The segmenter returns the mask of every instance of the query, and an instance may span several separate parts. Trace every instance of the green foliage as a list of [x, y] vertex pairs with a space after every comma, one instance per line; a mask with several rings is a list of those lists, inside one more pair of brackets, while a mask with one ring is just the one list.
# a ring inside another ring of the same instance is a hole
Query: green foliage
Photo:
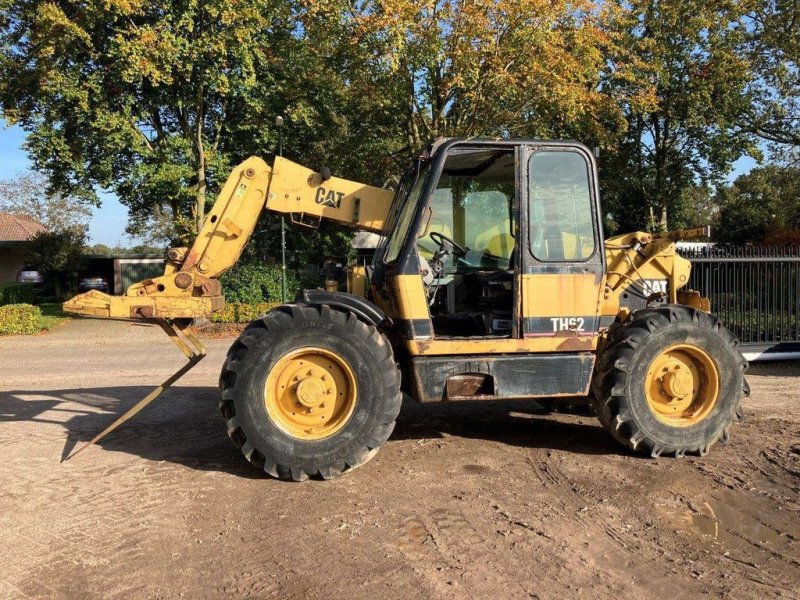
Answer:
[[[800, 88], [797, 84], [800, 16], [796, 4], [769, 0], [741, 3], [724, 0], [672, 2], [536, 2], [529, 0], [415, 2], [411, 0], [206, 0], [202, 2], [92, 0], [76, 3], [29, 0], [0, 0], [0, 74], [0, 116], [27, 131], [27, 148], [36, 167], [48, 175], [51, 193], [98, 204], [97, 189], [109, 189], [130, 210], [129, 232], [157, 241], [189, 244], [233, 165], [253, 153], [269, 159], [277, 145], [276, 114], [284, 116], [283, 145], [285, 156], [312, 167], [329, 166], [336, 175], [380, 186], [394, 185], [406, 162], [429, 140], [438, 136], [477, 136], [571, 138], [605, 149], [600, 160], [606, 223], [620, 230], [695, 225], [708, 211], [694, 206], [742, 154], [758, 155], [755, 137], [799, 147]], [[313, 233], [289, 227], [287, 234], [290, 267], [319, 263], [326, 254], [345, 256], [350, 250], [343, 230], [330, 226]], [[279, 236], [274, 229], [252, 242], [247, 254], [257, 260], [280, 259]]]
[[0, 284], [0, 306], [14, 304], [33, 304], [35, 293], [34, 285], [30, 283], [9, 283], [7, 284]]
[[147, 244], [142, 244], [131, 247], [125, 247], [117, 246], [111, 247], [105, 244], [100, 243], [84, 247], [84, 254], [90, 256], [94, 255], [107, 256], [111, 255], [116, 256], [129, 256], [150, 255], [163, 256], [167, 250], [163, 247], [160, 247]]
[[75, 228], [56, 232], [42, 232], [30, 239], [26, 245], [26, 263], [33, 265], [42, 270], [47, 274], [54, 274], [58, 272], [76, 272], [80, 270], [84, 259], [83, 251], [85, 244], [85, 233]]
[[[733, 184], [718, 190], [717, 199], [720, 209], [718, 224], [714, 230], [714, 238], [719, 242], [737, 244], [757, 243], [767, 241], [771, 233], [780, 231], [800, 229], [800, 167], [783, 167], [773, 165], [754, 169], [750, 173], [738, 177]], [[784, 243], [798, 240], [785, 239]]]
[[0, 335], [25, 334], [32, 334], [40, 331], [40, 322], [41, 312], [39, 308], [28, 304], [12, 304], [4, 306], [0, 306]]
[[[130, 209], [130, 233], [177, 239], [187, 243], [202, 223], [208, 207], [233, 165], [252, 154], [267, 156], [276, 148], [275, 114], [286, 116], [285, 147], [288, 155], [309, 165], [327, 164], [344, 176], [356, 178], [387, 164], [402, 135], [399, 115], [378, 89], [366, 90], [360, 84], [373, 82], [366, 61], [373, 49], [345, 37], [352, 32], [343, 25], [350, 7], [342, 3], [331, 15], [306, 0], [207, 0], [203, 2], [88, 0], [75, 7], [68, 3], [8, 0], [0, 13], [0, 72], [14, 75], [0, 78], [0, 113], [8, 122], [20, 124], [28, 134], [26, 146], [36, 166], [47, 174], [53, 190], [98, 204], [97, 189], [109, 189]], [[165, 214], [172, 227], [153, 221]]]
[[248, 323], [265, 314], [281, 303], [277, 302], [262, 302], [254, 304], [240, 303], [229, 303], [227, 301], [223, 310], [212, 315], [211, 322], [220, 323]]
[[25, 262], [35, 266], [39, 269], [44, 271], [46, 285], [54, 292], [56, 297], [61, 298], [64, 285], [74, 281], [78, 272], [83, 268], [85, 257], [84, 253], [85, 239], [85, 234], [83, 230], [78, 228], [72, 228], [53, 232], [42, 232], [30, 239], [26, 245]]
[[[227, 272], [220, 278], [226, 302], [252, 304], [259, 304], [267, 301], [272, 302], [281, 302], [281, 265], [269, 265], [261, 263], [243, 261]], [[291, 273], [287, 273], [287, 301], [295, 298], [300, 288], [298, 280]]]
[[797, 325], [797, 316], [788, 311], [782, 313], [749, 311], [723, 310], [716, 314], [734, 334], [741, 339], [761, 339], [776, 342], [796, 342], [794, 335]]
[[[286, 220], [286, 246], [287, 264], [290, 271], [297, 271], [307, 265], [321, 266], [325, 257], [334, 256], [349, 260], [356, 256], [351, 244], [353, 230], [330, 223], [323, 222], [317, 229], [293, 226]], [[265, 212], [256, 228], [256, 233], [247, 244], [240, 262], [266, 264], [280, 261], [281, 247], [280, 218]]]
[[[625, 125], [619, 102], [637, 103], [640, 90], [610, 86], [631, 77], [626, 55], [602, 29], [616, 8], [611, 2], [598, 11], [589, 0], [568, 4], [486, 0], [474, 3], [417, 3], [406, 0], [333, 1], [289, 0], [210, 0], [194, 3], [88, 0], [75, 7], [67, 3], [7, 0], [0, 23], [0, 72], [14, 74], [0, 79], [0, 112], [7, 121], [20, 124], [28, 133], [27, 148], [38, 168], [47, 173], [53, 190], [97, 203], [96, 189], [110, 189], [131, 212], [130, 232], [190, 241], [232, 166], [251, 154], [269, 156], [278, 144], [274, 115], [283, 114], [285, 155], [310, 166], [328, 165], [336, 174], [378, 185], [393, 184], [410, 157], [431, 138], [443, 135], [529, 135], [573, 137], [610, 144]], [[173, 227], [161, 227], [164, 214]]]
[[70, 318], [68, 314], [64, 312], [60, 303], [45, 303], [38, 306], [41, 312], [40, 325], [41, 329], [49, 331], [53, 329]]

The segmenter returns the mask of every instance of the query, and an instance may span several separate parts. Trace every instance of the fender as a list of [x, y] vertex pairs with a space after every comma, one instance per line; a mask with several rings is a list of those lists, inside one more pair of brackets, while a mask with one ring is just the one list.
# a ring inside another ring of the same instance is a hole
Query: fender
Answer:
[[311, 305], [326, 305], [338, 307], [348, 310], [364, 321], [378, 327], [386, 318], [385, 314], [381, 309], [371, 302], [362, 297], [356, 295], [343, 292], [332, 292], [316, 289], [311, 290], [304, 290], [302, 296], [304, 302]]

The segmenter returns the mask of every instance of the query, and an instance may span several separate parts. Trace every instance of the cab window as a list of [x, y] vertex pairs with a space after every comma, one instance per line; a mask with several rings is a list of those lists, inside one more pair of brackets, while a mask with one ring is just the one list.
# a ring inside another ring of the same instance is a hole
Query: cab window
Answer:
[[589, 167], [585, 158], [579, 153], [572, 151], [538, 151], [531, 156], [528, 167], [529, 183], [529, 232], [531, 252], [536, 259], [545, 262], [572, 261], [585, 261], [595, 253], [596, 243], [589, 180]]
[[429, 260], [439, 247], [430, 234], [440, 233], [469, 251], [460, 261], [451, 261], [451, 268], [458, 270], [473, 268], [508, 268], [515, 245], [512, 217], [512, 209], [515, 192], [515, 163], [513, 150], [491, 150], [455, 152], [448, 157], [429, 203], [430, 212], [418, 243], [420, 254]]
[[427, 174], [427, 166], [415, 172], [409, 172], [401, 185], [395, 201], [400, 205], [396, 208], [399, 212], [395, 218], [394, 225], [394, 231], [389, 239], [384, 260], [387, 264], [393, 262], [398, 258], [411, 224], [420, 195], [424, 186]]

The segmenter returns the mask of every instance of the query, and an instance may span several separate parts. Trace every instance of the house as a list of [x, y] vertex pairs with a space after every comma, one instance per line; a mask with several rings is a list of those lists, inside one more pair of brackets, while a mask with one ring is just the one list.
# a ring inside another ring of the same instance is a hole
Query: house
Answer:
[[25, 242], [41, 232], [46, 231], [46, 227], [41, 223], [28, 215], [4, 213], [0, 211], [0, 284], [15, 281], [17, 272], [24, 266]]

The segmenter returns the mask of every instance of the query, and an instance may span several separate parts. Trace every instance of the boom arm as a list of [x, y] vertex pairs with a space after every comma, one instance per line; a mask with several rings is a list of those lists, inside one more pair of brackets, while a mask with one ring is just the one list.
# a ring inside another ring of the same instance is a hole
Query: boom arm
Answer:
[[110, 296], [97, 291], [91, 291], [77, 296], [64, 304], [64, 310], [70, 313], [109, 318], [162, 318], [166, 319], [208, 317], [225, 306], [218, 277], [236, 264], [253, 231], [263, 209], [288, 215], [291, 221], [300, 225], [316, 227], [323, 219], [366, 231], [379, 232], [383, 230], [393, 196], [392, 191], [321, 174], [278, 156], [272, 167], [259, 157], [251, 157], [235, 168], [223, 187], [192, 247], [170, 249], [164, 276], [133, 284], [124, 296]]

